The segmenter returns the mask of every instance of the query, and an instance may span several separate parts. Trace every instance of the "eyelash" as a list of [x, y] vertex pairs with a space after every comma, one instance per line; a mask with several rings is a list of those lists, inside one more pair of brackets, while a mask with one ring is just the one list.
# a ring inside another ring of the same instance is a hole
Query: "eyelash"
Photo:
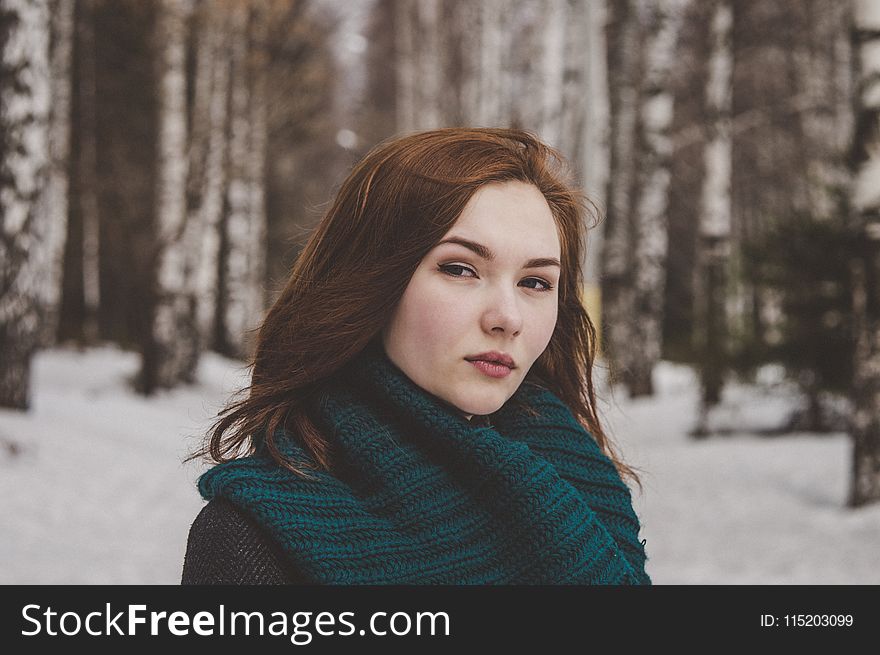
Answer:
[[[470, 268], [466, 266], [457, 264], [449, 264], [445, 265], [439, 265], [439, 270], [445, 274], [449, 275], [449, 276], [458, 278], [463, 276], [453, 274], [448, 271], [449, 268], [467, 270], [472, 272], [476, 277], [476, 273]], [[533, 290], [540, 292], [548, 292], [554, 290], [554, 285], [547, 281], [540, 278], [533, 277], [529, 277], [528, 280], [535, 280], [545, 285], [546, 288], [533, 288]]]

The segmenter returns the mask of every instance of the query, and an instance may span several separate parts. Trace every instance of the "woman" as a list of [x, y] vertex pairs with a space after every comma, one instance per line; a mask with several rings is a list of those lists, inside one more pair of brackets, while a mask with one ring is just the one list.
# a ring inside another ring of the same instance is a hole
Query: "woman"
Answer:
[[409, 135], [379, 145], [353, 170], [296, 262], [286, 286], [261, 326], [247, 397], [223, 410], [202, 452], [218, 464], [199, 479], [199, 490], [208, 503], [191, 526], [183, 583], [466, 584], [650, 584], [637, 520], [623, 476], [639, 480], [616, 455], [598, 420], [592, 376], [596, 332], [579, 299], [584, 226], [581, 198], [563, 178], [561, 157], [528, 133], [516, 130], [451, 128]]

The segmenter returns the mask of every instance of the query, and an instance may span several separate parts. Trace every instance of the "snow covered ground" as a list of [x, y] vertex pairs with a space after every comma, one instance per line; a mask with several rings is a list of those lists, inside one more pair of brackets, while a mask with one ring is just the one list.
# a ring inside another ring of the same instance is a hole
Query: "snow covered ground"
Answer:
[[[108, 346], [83, 352], [59, 349], [40, 353], [35, 360], [33, 408], [29, 413], [0, 412], [0, 583], [178, 583], [188, 528], [202, 504], [194, 483], [205, 464], [180, 462], [230, 395], [245, 382], [243, 364], [208, 354], [199, 369], [199, 385], [144, 399], [130, 392], [126, 382], [138, 368], [138, 356]], [[845, 435], [817, 436], [806, 434], [761, 439], [749, 432], [779, 424], [796, 399], [788, 386], [772, 383], [773, 368], [765, 384], [727, 388], [723, 405], [712, 417], [712, 424], [731, 433], [696, 443], [686, 435], [693, 424], [697, 397], [693, 376], [687, 368], [664, 363], [656, 370], [657, 396], [632, 402], [621, 392], [602, 391], [602, 408], [626, 460], [642, 469], [643, 493], [633, 492], [649, 554], [648, 570], [655, 583], [796, 583], [880, 584], [880, 505], [853, 511], [844, 508], [850, 465], [851, 445]]]

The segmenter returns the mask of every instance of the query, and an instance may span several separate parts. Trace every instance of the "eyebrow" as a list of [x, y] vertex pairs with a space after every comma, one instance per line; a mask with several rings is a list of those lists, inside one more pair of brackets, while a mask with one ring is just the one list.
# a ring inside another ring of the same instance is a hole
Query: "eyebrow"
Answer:
[[[495, 253], [485, 245], [466, 239], [459, 237], [450, 237], [439, 242], [437, 246], [446, 243], [456, 244], [465, 247], [484, 259], [491, 261], [495, 261]], [[527, 261], [524, 268], [531, 268], [549, 266], [555, 266], [561, 268], [559, 260], [555, 258], [534, 258]]]

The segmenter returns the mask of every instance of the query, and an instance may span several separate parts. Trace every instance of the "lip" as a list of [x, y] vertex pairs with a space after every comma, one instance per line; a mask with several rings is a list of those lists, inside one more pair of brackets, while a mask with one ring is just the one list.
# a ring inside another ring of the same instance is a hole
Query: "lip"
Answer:
[[511, 374], [512, 369], [503, 364], [481, 360], [474, 360], [469, 362], [477, 369], [487, 376], [494, 378], [503, 378]]
[[510, 369], [516, 368], [515, 362], [511, 356], [505, 353], [497, 351], [490, 351], [471, 356], [465, 357], [466, 360], [473, 363], [478, 361], [487, 362], [493, 364], [500, 364]]
[[503, 378], [508, 376], [512, 370], [516, 368], [516, 363], [510, 355], [495, 350], [491, 350], [482, 354], [465, 357], [476, 369], [492, 378]]

